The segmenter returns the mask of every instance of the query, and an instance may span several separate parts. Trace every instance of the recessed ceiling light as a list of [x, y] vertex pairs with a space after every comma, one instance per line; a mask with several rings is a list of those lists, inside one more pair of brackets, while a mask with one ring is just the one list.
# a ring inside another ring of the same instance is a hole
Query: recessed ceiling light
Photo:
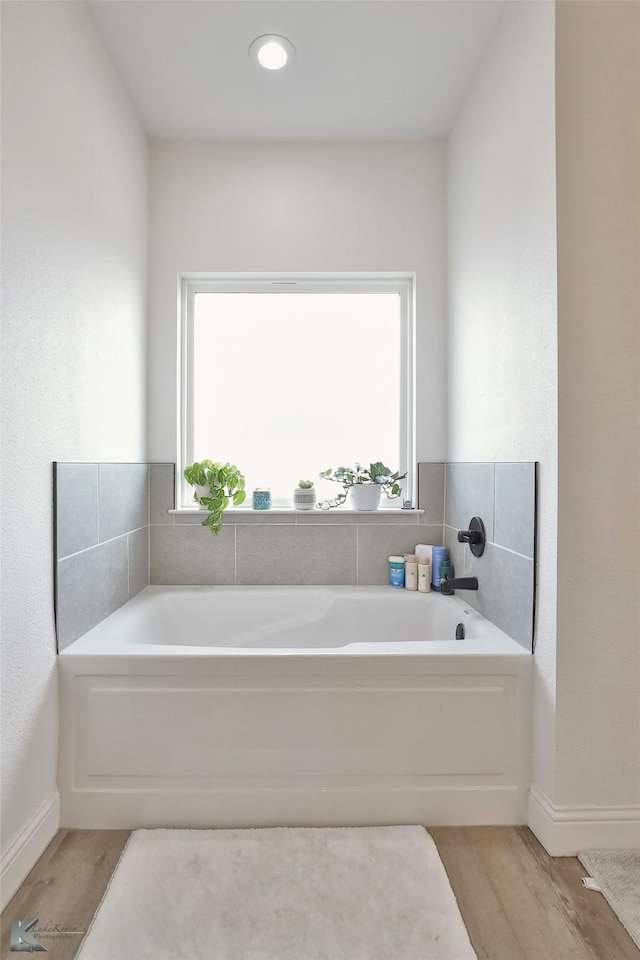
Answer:
[[296, 52], [290, 41], [283, 37], [275, 35], [265, 35], [254, 40], [249, 49], [249, 55], [263, 68], [272, 71], [276, 71], [295, 62]]

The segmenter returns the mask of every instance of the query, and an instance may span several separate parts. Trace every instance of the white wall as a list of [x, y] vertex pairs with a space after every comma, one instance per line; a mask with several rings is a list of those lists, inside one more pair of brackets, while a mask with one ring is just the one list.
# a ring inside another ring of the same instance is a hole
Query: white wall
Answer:
[[443, 460], [446, 446], [444, 292], [445, 261], [444, 238], [444, 146], [440, 143], [218, 143], [153, 143], [151, 148], [150, 197], [150, 456], [158, 461], [176, 459], [176, 278], [179, 271], [226, 272], [411, 271], [417, 272], [418, 312], [418, 459]]
[[539, 460], [538, 591], [536, 640], [535, 741], [534, 782], [551, 791], [554, 777], [554, 749], [557, 485], [556, 282], [554, 80], [554, 5], [543, 1], [507, 4], [459, 115], [448, 145], [448, 281], [449, 459], [454, 460]]
[[640, 803], [640, 327], [640, 5], [621, 2], [559, 3], [508, 4], [455, 126], [448, 149], [449, 229], [449, 454], [452, 459], [536, 459], [540, 461], [539, 579], [534, 728], [534, 788], [530, 811], [532, 825], [551, 853], [567, 854], [584, 847], [637, 844]]
[[3, 897], [5, 901], [56, 829], [57, 698], [53, 612], [51, 502], [52, 460], [140, 460], [146, 456], [146, 210], [147, 142], [83, 3], [2, 3], [2, 258], [3, 280], [2, 376], [2, 834]]
[[559, 438], [557, 721], [557, 770], [555, 803], [566, 806], [635, 807], [637, 847], [640, 835], [640, 4], [621, 2], [559, 3], [557, 15]]

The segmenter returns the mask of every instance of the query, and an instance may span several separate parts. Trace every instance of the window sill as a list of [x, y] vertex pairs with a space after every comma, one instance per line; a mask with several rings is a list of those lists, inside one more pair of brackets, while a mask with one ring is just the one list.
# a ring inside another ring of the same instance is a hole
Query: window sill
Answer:
[[[327, 510], [299, 510], [292, 507], [273, 507], [267, 510], [257, 510], [250, 507], [237, 507], [235, 508], [227, 508], [224, 512], [224, 516], [233, 515], [248, 515], [283, 514], [316, 515], [316, 516], [331, 515], [359, 516], [363, 514], [394, 515], [416, 515], [425, 513], [424, 509], [414, 508], [409, 509], [397, 508], [383, 508], [373, 511], [359, 511], [351, 509], [334, 508]], [[205, 508], [177, 508], [168, 510], [169, 515], [186, 515], [193, 516], [207, 513]]]

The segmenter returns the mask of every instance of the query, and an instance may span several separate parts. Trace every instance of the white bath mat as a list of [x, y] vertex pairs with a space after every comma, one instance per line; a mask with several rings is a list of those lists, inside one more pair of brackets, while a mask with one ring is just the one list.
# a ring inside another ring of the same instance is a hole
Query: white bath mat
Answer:
[[421, 826], [357, 828], [285, 828], [238, 830], [139, 830], [132, 835], [78, 956], [82, 960], [303, 960], [477, 960], [433, 840]]
[[590, 850], [579, 853], [579, 859], [588, 871], [609, 904], [636, 944], [640, 949], [640, 850]]

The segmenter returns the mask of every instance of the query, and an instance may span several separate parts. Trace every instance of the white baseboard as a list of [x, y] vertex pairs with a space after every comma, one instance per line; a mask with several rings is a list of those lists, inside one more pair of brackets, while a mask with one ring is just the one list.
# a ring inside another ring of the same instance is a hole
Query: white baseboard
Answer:
[[182, 828], [238, 828], [288, 826], [361, 826], [403, 824], [446, 825], [522, 825], [526, 816], [526, 790], [518, 787], [485, 787], [418, 789], [412, 788], [380, 789], [296, 788], [282, 783], [281, 787], [268, 790], [196, 790], [186, 785], [178, 791], [118, 790], [66, 790], [62, 785], [62, 823], [64, 827], [79, 829], [129, 829], [167, 827]]
[[589, 849], [623, 849], [640, 847], [640, 806], [622, 807], [617, 806], [585, 807], [554, 806], [542, 791], [533, 786], [529, 792], [528, 825], [551, 856], [574, 856], [581, 851]]
[[34, 814], [1, 857], [0, 882], [0, 910], [4, 908], [55, 835], [60, 827], [60, 796], [58, 790], [54, 790]]

